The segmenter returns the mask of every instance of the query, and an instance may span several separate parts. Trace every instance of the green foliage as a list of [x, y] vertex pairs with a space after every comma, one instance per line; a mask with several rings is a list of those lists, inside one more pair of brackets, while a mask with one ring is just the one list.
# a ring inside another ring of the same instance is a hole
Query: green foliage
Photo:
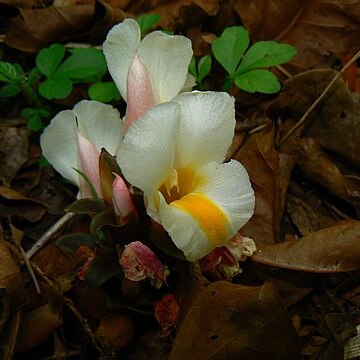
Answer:
[[192, 57], [189, 67], [189, 73], [194, 76], [199, 88], [199, 90], [204, 90], [204, 86], [203, 81], [208, 74], [210, 73], [212, 63], [211, 56], [207, 55], [202, 57], [199, 61], [197, 65], [196, 66], [196, 61], [195, 57]]
[[221, 36], [212, 42], [212, 50], [217, 61], [222, 65], [229, 75], [225, 81], [223, 89], [227, 91], [235, 81], [236, 86], [245, 91], [252, 93], [256, 91], [269, 94], [278, 92], [280, 89], [280, 84], [275, 75], [266, 68], [288, 62], [296, 55], [297, 51], [294, 47], [286, 44], [280, 44], [274, 41], [264, 41], [258, 42], [249, 47], [250, 40], [247, 30], [240, 26], [225, 28]]
[[24, 108], [21, 112], [21, 116], [27, 119], [27, 125], [30, 130], [37, 131], [41, 130], [43, 127], [43, 123], [42, 119], [45, 118], [43, 119], [49, 118], [50, 114], [48, 110], [44, 108], [37, 109], [33, 108]]
[[26, 96], [27, 101], [30, 101], [30, 107], [24, 108], [20, 115], [28, 120], [28, 128], [34, 131], [41, 131], [44, 127], [44, 123], [50, 116], [49, 107], [46, 100], [61, 99], [67, 98], [72, 93], [74, 84], [81, 83], [94, 83], [89, 90], [89, 95], [92, 99], [105, 102], [109, 102], [119, 97], [119, 93], [114, 83], [101, 81], [107, 70], [106, 60], [101, 50], [92, 48], [66, 49], [63, 45], [57, 44], [53, 44], [48, 47], [40, 50], [35, 59], [36, 66], [28, 72], [25, 73], [21, 65], [0, 61], [0, 98], [4, 99], [14, 97], [22, 93]]
[[155, 14], [145, 14], [140, 16], [137, 20], [138, 23], [140, 27], [141, 33], [146, 33], [151, 30], [151, 29], [160, 19], [160, 14], [153, 13]]
[[225, 69], [231, 76], [234, 76], [239, 63], [250, 43], [248, 32], [245, 28], [237, 26], [233, 26], [225, 29], [220, 37], [215, 39], [212, 43], [212, 50], [216, 59]]
[[74, 83], [83, 82], [99, 81], [105, 73], [107, 68], [105, 58], [102, 51], [92, 48], [71, 49], [71, 55], [62, 62], [65, 54], [65, 47], [58, 44], [53, 44], [48, 48], [42, 49], [38, 54], [36, 58], [36, 64], [41, 73], [48, 78], [39, 86], [39, 93], [47, 99], [62, 99], [67, 97], [71, 94]]
[[103, 82], [99, 81], [101, 82], [96, 82], [91, 85], [88, 89], [88, 94], [91, 99], [94, 100], [106, 103], [110, 102], [120, 97], [120, 94], [114, 82], [112, 81], [107, 82]]

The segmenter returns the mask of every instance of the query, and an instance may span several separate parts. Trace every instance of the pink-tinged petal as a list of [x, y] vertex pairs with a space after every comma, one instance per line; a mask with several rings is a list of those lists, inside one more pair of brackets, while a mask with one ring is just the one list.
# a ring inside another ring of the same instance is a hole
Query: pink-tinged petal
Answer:
[[136, 241], [126, 245], [120, 259], [120, 264], [125, 274], [125, 277], [134, 281], [138, 281], [149, 278], [153, 286], [160, 288], [165, 281], [168, 274], [167, 266], [162, 265], [155, 253], [150, 249], [139, 241]]
[[238, 261], [227, 247], [224, 246], [217, 248], [200, 260], [200, 267], [202, 272], [207, 275], [214, 279], [221, 280], [227, 280], [231, 281], [234, 276], [241, 272]]
[[253, 239], [243, 236], [238, 232], [235, 237], [233, 237], [230, 241], [225, 244], [225, 246], [237, 260], [238, 261], [245, 261], [247, 257], [249, 257], [253, 255], [253, 254], [256, 250], [256, 245]]
[[[102, 198], [102, 192], [100, 179], [99, 166], [99, 156], [100, 154], [93, 143], [79, 133], [78, 134], [79, 157], [80, 163], [80, 171], [89, 179], [91, 183], [94, 187], [97, 193], [98, 197]], [[80, 186], [81, 197], [92, 197], [90, 188], [83, 177], [81, 177]]]
[[127, 79], [127, 104], [126, 117], [125, 130], [127, 130], [131, 123], [136, 120], [146, 112], [158, 102], [157, 96], [153, 89], [152, 82], [146, 69], [136, 53], [130, 67]]
[[128, 216], [132, 213], [136, 214], [136, 210], [131, 198], [129, 190], [126, 184], [120, 175], [114, 173], [115, 177], [112, 187], [112, 196], [114, 209], [116, 214], [124, 218]]

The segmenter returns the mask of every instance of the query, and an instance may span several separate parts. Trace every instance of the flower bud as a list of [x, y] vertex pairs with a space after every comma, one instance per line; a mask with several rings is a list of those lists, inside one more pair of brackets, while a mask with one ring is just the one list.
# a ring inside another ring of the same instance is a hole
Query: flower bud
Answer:
[[120, 264], [125, 274], [125, 277], [133, 281], [140, 281], [144, 279], [149, 278], [153, 286], [160, 288], [165, 281], [169, 273], [169, 272], [166, 266], [161, 264], [161, 262], [153, 251], [139, 241], [136, 241], [126, 245], [120, 259]]

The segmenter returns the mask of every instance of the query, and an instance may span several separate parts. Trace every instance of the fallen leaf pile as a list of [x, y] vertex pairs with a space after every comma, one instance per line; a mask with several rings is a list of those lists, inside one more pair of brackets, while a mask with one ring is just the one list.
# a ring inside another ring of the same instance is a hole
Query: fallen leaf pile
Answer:
[[[186, 263], [163, 231], [148, 221], [137, 228], [112, 226], [112, 215], [99, 202], [83, 201], [75, 203], [76, 189], [64, 181], [50, 166], [40, 167], [39, 135], [28, 130], [19, 113], [26, 99], [0, 102], [0, 326], [0, 359], [101, 359], [172, 360], [281, 359], [342, 360], [346, 341], [356, 335], [356, 326], [360, 324], [360, 121], [359, 69], [356, 62], [340, 77], [338, 72], [360, 48], [360, 1], [240, 0], [153, 0], [149, 1], [111, 0], [42, 0], [22, 1], [0, 0], [0, 18], [5, 20], [2, 27], [2, 61], [33, 62], [36, 51], [53, 43], [75, 43], [99, 47], [112, 26], [128, 17], [136, 18], [142, 14], [157, 13], [162, 16], [156, 27], [185, 35], [192, 39], [195, 56], [211, 55], [211, 42], [227, 26], [242, 25], [248, 29], [252, 41], [274, 40], [295, 46], [299, 53], [291, 62], [273, 69], [283, 82], [281, 93], [274, 95], [247, 94], [234, 87], [229, 91], [236, 99], [237, 123], [233, 144], [227, 156], [242, 162], [247, 170], [256, 196], [255, 214], [240, 232], [256, 242], [257, 252], [241, 265], [243, 271], [231, 281], [216, 281], [203, 277], [196, 265]], [[169, 283], [158, 291], [148, 283], [131, 281], [125, 278], [119, 265], [117, 249], [98, 254], [94, 237], [89, 234], [89, 226], [92, 231], [105, 236], [107, 243], [119, 245], [123, 239], [152, 239], [161, 258], [170, 268]], [[65, 207], [76, 213], [64, 226], [53, 233], [49, 242], [28, 261], [25, 253], [64, 213]], [[225, 75], [213, 57], [213, 68], [205, 83], [206, 90], [220, 90]], [[54, 113], [72, 103], [72, 98], [66, 103], [54, 102]], [[143, 208], [140, 217], [146, 218], [140, 194], [137, 206]]]

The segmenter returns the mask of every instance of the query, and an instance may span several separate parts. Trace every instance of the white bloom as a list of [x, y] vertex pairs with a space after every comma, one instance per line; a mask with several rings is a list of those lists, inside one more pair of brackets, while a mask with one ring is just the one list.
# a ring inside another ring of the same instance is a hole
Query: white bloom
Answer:
[[66, 110], [61, 112], [52, 120], [50, 125], [45, 130], [41, 137], [40, 142], [43, 154], [52, 165], [62, 176], [78, 186], [82, 197], [91, 197], [91, 193], [89, 188], [82, 176], [73, 169], [77, 169], [87, 176], [97, 192], [98, 196], [102, 198], [102, 194], [99, 171], [99, 157], [101, 148], [106, 148], [109, 153], [116, 154], [122, 140], [124, 131], [122, 122], [119, 114], [117, 110], [111, 106], [94, 101], [83, 100], [74, 106], [74, 110]]
[[134, 123], [129, 129], [119, 150], [117, 158], [125, 178], [134, 185], [143, 190], [146, 198], [148, 214], [165, 228], [178, 248], [182, 250], [188, 261], [197, 261], [215, 248], [224, 245], [252, 216], [254, 207], [254, 194], [246, 171], [240, 163], [234, 160], [223, 164], [226, 153], [232, 141], [235, 123], [234, 99], [225, 93], [205, 92], [193, 92], [180, 95], [170, 102], [155, 106]]
[[190, 90], [194, 84], [194, 78], [188, 74], [188, 68], [192, 55], [191, 41], [187, 37], [176, 35], [168, 35], [160, 31], [151, 32], [141, 40], [141, 33], [138, 23], [132, 19], [127, 19], [113, 27], [108, 34], [106, 40], [103, 45], [103, 49], [110, 73], [116, 84], [122, 97], [127, 103], [126, 128], [135, 120], [156, 104], [169, 101], [179, 94], [183, 90]]

